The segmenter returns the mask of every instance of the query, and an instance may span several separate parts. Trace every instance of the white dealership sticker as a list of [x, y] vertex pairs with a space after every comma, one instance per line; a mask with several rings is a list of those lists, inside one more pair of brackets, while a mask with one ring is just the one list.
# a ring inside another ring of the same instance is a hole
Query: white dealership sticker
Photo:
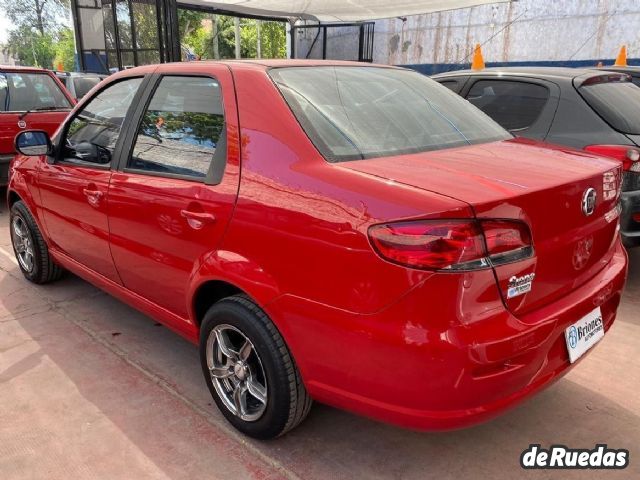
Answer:
[[598, 342], [604, 335], [604, 328], [602, 315], [600, 307], [598, 307], [572, 325], [565, 329], [565, 336], [570, 362], [573, 363]]
[[507, 298], [510, 299], [517, 296], [522, 295], [532, 290], [532, 284], [535, 277], [535, 273], [529, 273], [531, 274], [524, 275], [520, 277], [512, 276], [509, 280], [507, 292]]

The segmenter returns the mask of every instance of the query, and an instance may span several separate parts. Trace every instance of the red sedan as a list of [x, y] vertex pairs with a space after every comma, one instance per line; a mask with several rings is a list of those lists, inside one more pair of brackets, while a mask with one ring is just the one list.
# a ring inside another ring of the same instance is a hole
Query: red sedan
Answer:
[[516, 139], [473, 106], [434, 81], [407, 69], [336, 62], [276, 61], [228, 62], [151, 65], [122, 72], [107, 79], [77, 106], [53, 138], [35, 130], [19, 134], [8, 194], [14, 251], [25, 278], [37, 283], [50, 282], [68, 269], [199, 344], [204, 378], [220, 410], [237, 429], [258, 439], [279, 436], [299, 424], [310, 410], [311, 399], [414, 429], [459, 428], [491, 418], [558, 379], [606, 334], [614, 320], [626, 274], [627, 259], [619, 238], [620, 163], [590, 154]]

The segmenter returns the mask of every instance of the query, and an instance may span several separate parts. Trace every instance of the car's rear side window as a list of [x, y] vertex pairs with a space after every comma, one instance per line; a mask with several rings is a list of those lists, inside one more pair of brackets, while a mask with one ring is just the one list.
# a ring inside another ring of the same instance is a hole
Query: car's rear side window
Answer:
[[168, 174], [205, 179], [224, 128], [224, 118], [220, 85], [215, 79], [208, 77], [166, 76], [161, 81], [154, 93], [141, 122], [132, 155], [126, 167], [133, 169], [160, 174]]
[[66, 109], [70, 108], [71, 104], [58, 85], [49, 74], [43, 73], [4, 72], [0, 74], [0, 111], [22, 111], [33, 110]]
[[76, 77], [72, 79], [74, 84], [75, 92], [76, 97], [79, 99], [83, 97], [95, 86], [102, 80], [98, 77]]
[[615, 129], [623, 133], [630, 134], [640, 134], [640, 87], [630, 82], [603, 82], [580, 87], [578, 91], [588, 104], [610, 125]]
[[474, 105], [479, 108], [501, 125], [508, 130], [515, 131], [523, 130], [533, 125], [541, 113], [549, 97], [549, 90], [544, 86], [524, 81], [514, 81], [494, 79], [490, 80], [480, 80], [475, 82], [467, 94], [467, 99]]
[[440, 84], [446, 87], [454, 92], [458, 93], [459, 89], [459, 82], [455, 80], [437, 80]]
[[512, 137], [492, 120], [445, 87], [419, 73], [406, 70], [374, 67], [315, 66], [311, 67], [291, 67], [270, 69], [269, 73], [283, 95], [302, 127], [321, 154], [330, 162], [334, 162], [413, 153], [506, 139]]

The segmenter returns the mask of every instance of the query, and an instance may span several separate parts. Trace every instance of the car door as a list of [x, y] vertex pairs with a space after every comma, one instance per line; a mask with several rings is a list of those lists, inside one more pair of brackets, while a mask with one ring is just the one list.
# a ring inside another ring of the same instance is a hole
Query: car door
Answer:
[[544, 140], [551, 126], [557, 107], [561, 89], [555, 84], [548, 81], [530, 78], [518, 77], [501, 77], [477, 75], [469, 80], [460, 94], [506, 129], [516, 135], [540, 140]]
[[141, 92], [144, 77], [131, 77], [112, 82], [95, 95], [67, 121], [57, 142], [58, 146], [55, 159], [42, 163], [37, 175], [44, 220], [53, 247], [84, 266], [115, 282], [121, 283], [110, 254], [107, 212], [109, 185], [112, 174], [111, 168], [117, 163], [122, 142], [121, 134], [127, 114]]
[[232, 78], [227, 66], [207, 65], [206, 69], [194, 66], [192, 73], [185, 72], [185, 67], [176, 68], [170, 65], [161, 67], [164, 73], [156, 77], [153, 92], [137, 114], [138, 124], [131, 130], [129, 155], [122, 160], [119, 170], [113, 174], [109, 194], [109, 214], [112, 256], [125, 287], [184, 319], [188, 318], [187, 292], [191, 278], [208, 255], [220, 242], [233, 212], [239, 184], [239, 156], [238, 119]]

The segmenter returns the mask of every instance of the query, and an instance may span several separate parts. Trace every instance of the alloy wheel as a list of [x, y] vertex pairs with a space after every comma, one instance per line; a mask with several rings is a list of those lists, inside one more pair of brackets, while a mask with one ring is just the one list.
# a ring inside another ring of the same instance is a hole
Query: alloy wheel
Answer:
[[212, 329], [207, 340], [206, 351], [207, 364], [214, 388], [227, 409], [239, 418], [245, 421], [256, 421], [262, 416], [266, 409], [268, 398], [267, 382], [265, 372], [260, 358], [251, 341], [238, 328], [225, 324], [221, 324]]
[[11, 231], [12, 242], [16, 253], [17, 259], [22, 269], [29, 273], [33, 272], [34, 264], [34, 256], [33, 243], [31, 235], [25, 222], [20, 216], [16, 216], [13, 218]]

